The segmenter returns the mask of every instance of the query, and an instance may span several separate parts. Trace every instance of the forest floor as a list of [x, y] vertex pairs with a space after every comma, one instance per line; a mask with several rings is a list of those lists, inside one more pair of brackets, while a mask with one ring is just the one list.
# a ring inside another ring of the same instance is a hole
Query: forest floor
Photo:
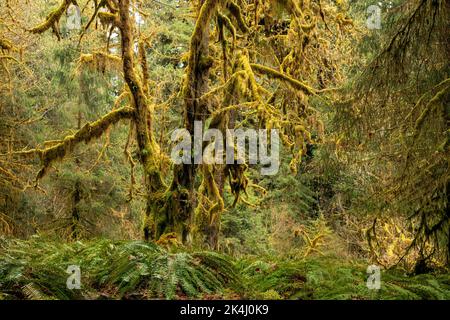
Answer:
[[[192, 251], [180, 248], [165, 248], [154, 244], [137, 241], [114, 241], [102, 239], [83, 242], [63, 243], [36, 236], [28, 240], [12, 240], [0, 239], [0, 299], [359, 299], [450, 299], [450, 273], [431, 273], [412, 276], [400, 269], [381, 270], [381, 288], [377, 290], [367, 288], [367, 271], [368, 262], [360, 259], [346, 259], [331, 255], [322, 255], [300, 258], [245, 256], [237, 258], [211, 251]], [[78, 283], [68, 272], [69, 266], [78, 266], [80, 271], [80, 289], [69, 289], [67, 283]]]

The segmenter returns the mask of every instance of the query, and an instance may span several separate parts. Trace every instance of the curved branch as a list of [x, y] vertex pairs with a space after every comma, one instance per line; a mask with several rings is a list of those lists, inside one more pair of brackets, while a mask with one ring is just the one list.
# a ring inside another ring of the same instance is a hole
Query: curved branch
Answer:
[[238, 25], [242, 32], [247, 33], [249, 32], [249, 29], [243, 17], [242, 11], [240, 7], [233, 1], [231, 1], [227, 4], [227, 8], [230, 12], [235, 18]]
[[38, 154], [41, 160], [43, 167], [37, 174], [36, 181], [40, 180], [47, 172], [51, 164], [55, 161], [64, 158], [67, 154], [73, 150], [75, 146], [82, 142], [88, 143], [90, 141], [94, 138], [98, 138], [112, 125], [123, 119], [131, 118], [134, 114], [134, 109], [129, 107], [124, 107], [112, 111], [104, 116], [100, 119], [94, 122], [85, 124], [82, 128], [72, 135], [66, 136], [62, 141], [51, 147], [43, 149], [35, 149], [14, 153], [17, 154]]
[[254, 70], [259, 73], [264, 74], [270, 77], [288, 82], [294, 89], [300, 90], [308, 94], [313, 95], [317, 95], [317, 94], [316, 90], [312, 88], [300, 81], [278, 71], [274, 69], [264, 66], [257, 64], [250, 64], [253, 70]]
[[58, 8], [57, 8], [53, 11], [47, 16], [46, 20], [37, 26], [29, 30], [32, 33], [42, 33], [49, 29], [50, 28], [56, 23], [60, 20], [61, 17], [73, 1], [74, 0], [63, 0]]

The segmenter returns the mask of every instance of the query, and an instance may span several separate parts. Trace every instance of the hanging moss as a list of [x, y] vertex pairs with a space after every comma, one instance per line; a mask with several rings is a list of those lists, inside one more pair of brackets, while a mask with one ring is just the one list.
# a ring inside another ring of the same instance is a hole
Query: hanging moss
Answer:
[[90, 54], [81, 54], [78, 60], [78, 70], [84, 67], [103, 73], [107, 70], [114, 70], [118, 71], [121, 70], [122, 64], [122, 60], [119, 56], [106, 53], [102, 51], [95, 51]]
[[224, 201], [216, 181], [214, 170], [215, 166], [211, 165], [202, 165], [202, 181], [198, 190], [198, 201], [194, 216], [195, 220], [193, 232], [192, 232], [195, 239], [195, 243], [202, 245], [207, 244], [211, 248], [216, 249], [218, 244], [218, 236], [220, 229], [220, 218], [224, 208]]
[[[246, 50], [242, 50], [239, 55], [239, 62], [238, 62], [240, 66], [246, 73], [249, 84], [249, 88], [252, 94], [252, 98], [256, 101], [261, 101], [261, 98], [259, 92], [259, 87], [256, 81], [248, 56], [248, 51]], [[241, 88], [242, 91], [245, 91], [244, 88]]]
[[118, 18], [117, 14], [109, 13], [111, 12], [98, 12], [98, 14], [97, 15], [103, 25], [103, 26], [114, 25], [118, 25]]

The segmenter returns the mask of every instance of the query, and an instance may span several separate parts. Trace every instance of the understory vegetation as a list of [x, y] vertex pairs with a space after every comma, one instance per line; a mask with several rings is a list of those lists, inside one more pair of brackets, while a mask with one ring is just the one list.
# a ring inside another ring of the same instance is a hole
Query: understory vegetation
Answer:
[[[366, 263], [362, 260], [347, 261], [331, 254], [324, 257], [314, 257], [294, 260], [280, 257], [252, 256], [237, 258], [211, 251], [195, 251], [163, 248], [152, 243], [140, 241], [123, 241], [101, 240], [82, 242], [64, 243], [36, 236], [27, 241], [21, 240], [0, 240], [0, 277], [1, 299], [195, 299], [408, 299], [450, 299], [450, 276], [446, 274], [425, 274], [413, 276], [398, 270], [390, 270], [382, 273], [382, 286], [380, 290], [369, 290], [366, 285]], [[66, 285], [68, 275], [66, 271], [68, 265], [80, 265], [82, 284], [80, 290], [69, 290]]]
[[[449, 121], [450, 107], [450, 0], [189, 0], [1, 0], [0, 5], [0, 299], [28, 299], [450, 299]], [[217, 149], [232, 129], [259, 131], [258, 139], [244, 137], [244, 153], [233, 141], [231, 161]], [[261, 153], [265, 145], [278, 170], [266, 175], [268, 163], [250, 158], [251, 143]], [[67, 284], [69, 266], [80, 267], [82, 288], [72, 289]], [[368, 266], [380, 267], [380, 289], [368, 285]], [[195, 140], [198, 122], [203, 132], [214, 129], [222, 135]], [[213, 150], [216, 161], [195, 162], [199, 153]], [[186, 140], [192, 149], [176, 149]]]

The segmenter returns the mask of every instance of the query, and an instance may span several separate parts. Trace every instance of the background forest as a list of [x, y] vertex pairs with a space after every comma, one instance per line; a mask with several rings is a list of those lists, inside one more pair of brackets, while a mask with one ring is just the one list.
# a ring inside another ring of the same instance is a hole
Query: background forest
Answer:
[[[0, 0], [0, 299], [384, 299], [450, 299], [450, 211], [448, 207], [449, 168], [450, 44], [450, 2], [445, 0], [180, 0]], [[176, 164], [171, 161], [172, 134], [178, 127], [194, 132], [194, 121], [202, 121], [205, 129], [262, 128], [279, 130], [281, 140], [279, 173], [262, 176], [259, 165], [244, 164]], [[66, 285], [68, 265], [81, 266], [81, 289], [70, 290]], [[381, 266], [381, 289], [375, 290], [366, 285], [368, 265]]]

